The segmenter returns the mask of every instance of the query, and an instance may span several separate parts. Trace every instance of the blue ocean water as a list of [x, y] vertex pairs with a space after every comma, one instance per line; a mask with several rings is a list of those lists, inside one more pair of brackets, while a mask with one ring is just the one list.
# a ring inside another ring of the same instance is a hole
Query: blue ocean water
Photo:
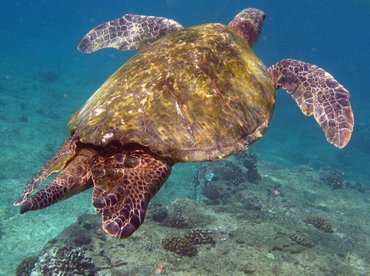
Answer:
[[[4, 252], [19, 256], [39, 238], [39, 245], [50, 239], [65, 225], [76, 220], [67, 216], [70, 211], [66, 202], [58, 208], [51, 208], [46, 219], [41, 212], [20, 217], [16, 208], [12, 204], [28, 181], [59, 146], [67, 135], [66, 125], [71, 114], [78, 109], [106, 78], [135, 52], [120, 52], [109, 49], [86, 56], [75, 49], [79, 41], [93, 26], [128, 13], [161, 16], [174, 19], [185, 26], [190, 26], [210, 22], [228, 23], [238, 11], [247, 7], [256, 7], [266, 12], [267, 16], [261, 38], [255, 47], [255, 51], [267, 66], [288, 57], [316, 64], [328, 71], [350, 91], [355, 118], [355, 128], [351, 141], [345, 149], [339, 150], [328, 144], [322, 132], [313, 119], [304, 117], [289, 96], [282, 90], [278, 91], [274, 115], [269, 129], [263, 138], [250, 147], [260, 159], [288, 167], [307, 165], [315, 169], [325, 166], [335, 167], [343, 171], [347, 178], [370, 186], [370, 122], [370, 68], [370, 2], [363, 0], [292, 1], [284, 0], [269, 1], [265, 0], [247, 1], [218, 0], [208, 1], [188, 0], [88, 1], [17, 1], [3, 0], [0, 21], [0, 129], [1, 133], [0, 146], [0, 219], [0, 241], [14, 239], [4, 247]], [[11, 226], [18, 230], [28, 223], [49, 225], [51, 230], [46, 232], [44, 236], [37, 236], [24, 229], [24, 236], [15, 237], [8, 234]], [[6, 263], [6, 269], [0, 270], [0, 274], [14, 273], [17, 264], [10, 261], [3, 255], [0, 259], [0, 264]], [[81, 194], [75, 201], [82, 200], [81, 209], [72, 212], [91, 212], [90, 199]], [[179, 165], [178, 175], [194, 169], [193, 165]], [[50, 225], [51, 218], [61, 221]]]

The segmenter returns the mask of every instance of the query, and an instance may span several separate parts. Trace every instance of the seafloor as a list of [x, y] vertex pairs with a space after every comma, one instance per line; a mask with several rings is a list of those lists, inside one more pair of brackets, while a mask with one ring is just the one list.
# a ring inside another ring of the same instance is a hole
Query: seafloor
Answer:
[[[256, 155], [250, 152], [226, 160], [202, 164], [196, 168], [194, 175], [183, 174], [195, 165], [179, 166], [149, 207], [145, 223], [129, 239], [121, 240], [109, 237], [101, 230], [100, 217], [91, 210], [86, 196], [54, 206], [46, 222], [40, 211], [34, 220], [24, 220], [25, 224], [15, 225], [7, 221], [2, 224], [3, 237], [0, 241], [3, 254], [12, 254], [15, 246], [21, 246], [20, 241], [27, 242], [21, 253], [7, 258], [13, 262], [2, 265], [0, 274], [13, 273], [18, 262], [17, 275], [62, 275], [369, 275], [369, 265], [370, 223], [368, 218], [369, 192], [367, 187], [347, 179], [337, 169], [324, 167], [317, 172], [306, 165], [288, 169], [257, 160]], [[24, 231], [54, 231], [58, 224], [49, 218], [61, 216], [74, 221], [59, 234], [49, 241], [39, 240], [47, 235], [40, 234], [40, 239], [25, 240]], [[185, 194], [183, 198], [176, 198], [177, 194]]]
[[[130, 54], [109, 51], [92, 56], [83, 56], [74, 49], [81, 35], [96, 23], [94, 11], [82, 20], [90, 23], [79, 30], [75, 23], [81, 21], [80, 15], [58, 10], [67, 20], [62, 20], [29, 11], [28, 6], [24, 6], [24, 13], [43, 20], [39, 28], [29, 28], [29, 17], [11, 15], [18, 20], [5, 23], [6, 31], [2, 31], [3, 42], [0, 46], [2, 57], [0, 69], [0, 203], [0, 275], [95, 275], [201, 275], [370, 275], [369, 159], [368, 92], [367, 73], [368, 42], [367, 6], [355, 6], [347, 19], [347, 7], [341, 2], [344, 11], [336, 17], [338, 4], [333, 0], [328, 17], [324, 9], [316, 15], [325, 20], [315, 24], [315, 9], [306, 17], [299, 15], [291, 16], [291, 9], [270, 7], [269, 20], [257, 49], [267, 65], [286, 57], [293, 57], [319, 64], [335, 75], [351, 92], [356, 120], [354, 135], [348, 147], [340, 152], [324, 142], [323, 134], [312, 118], [306, 120], [285, 91], [277, 92], [277, 102], [271, 126], [263, 139], [251, 147], [257, 152], [258, 162], [249, 154], [212, 163], [176, 165], [170, 178], [149, 207], [146, 221], [134, 235], [125, 241], [111, 238], [101, 231], [100, 221], [91, 204], [91, 190], [43, 210], [22, 215], [13, 204], [30, 178], [56, 150], [67, 134], [66, 125], [69, 117]], [[189, 14], [183, 11], [175, 18], [187, 25], [210, 21], [203, 13], [218, 14], [209, 8], [195, 12], [194, 21], [186, 20]], [[147, 6], [140, 5], [147, 8], [146, 12], [136, 9], [128, 10], [136, 13], [166, 15]], [[227, 20], [222, 6], [216, 21]], [[303, 2], [295, 2], [304, 13]], [[111, 17], [108, 13], [100, 16], [100, 20]], [[303, 28], [308, 37], [301, 40]]]
[[20, 215], [12, 204], [30, 177], [29, 173], [40, 167], [52, 154], [66, 135], [67, 114], [74, 112], [87, 95], [73, 93], [79, 86], [87, 93], [96, 87], [104, 76], [89, 82], [73, 75], [73, 70], [67, 75], [59, 73], [62, 69], [46, 70], [37, 65], [33, 71], [20, 69], [21, 65], [5, 60], [1, 73], [4, 77], [0, 84], [0, 120], [6, 123], [0, 125], [3, 138], [0, 143], [2, 150], [0, 180], [2, 209], [0, 207], [0, 244], [1, 250], [0, 275], [38, 275], [87, 275], [97, 273], [101, 275], [276, 275], [369, 275], [370, 254], [369, 189], [366, 180], [362, 183], [334, 168], [301, 166], [289, 167], [282, 161], [280, 167], [261, 156], [257, 162], [253, 154], [244, 153], [241, 157], [210, 163], [176, 165], [170, 178], [150, 205], [146, 221], [134, 235], [125, 241], [109, 237], [101, 231], [99, 215], [95, 215], [91, 203], [91, 192], [86, 192], [44, 210]]

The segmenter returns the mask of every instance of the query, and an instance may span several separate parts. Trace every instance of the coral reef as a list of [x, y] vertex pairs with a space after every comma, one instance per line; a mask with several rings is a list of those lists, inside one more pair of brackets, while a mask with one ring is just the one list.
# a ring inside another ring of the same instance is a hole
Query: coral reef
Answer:
[[200, 203], [188, 198], [178, 198], [171, 202], [167, 207], [168, 213], [168, 217], [164, 221], [169, 227], [173, 227], [170, 225], [181, 225], [180, 229], [181, 228], [199, 228], [204, 227], [208, 225], [212, 222], [212, 219], [207, 212], [204, 212], [203, 204]]
[[95, 265], [92, 261], [91, 257], [81, 248], [77, 247], [77, 248], [64, 247], [60, 248], [53, 247], [48, 250], [42, 255], [37, 258], [34, 257], [25, 259], [17, 269], [17, 275], [94, 275], [95, 271]]
[[346, 187], [357, 191], [361, 193], [365, 193], [370, 190], [370, 187], [369, 189], [368, 185], [364, 184], [358, 182], [346, 181], [345, 184]]
[[196, 255], [197, 255], [198, 251], [196, 247], [185, 237], [170, 236], [166, 236], [162, 241], [162, 247], [166, 250], [173, 252], [179, 255], [184, 256], [192, 257]]
[[298, 243], [301, 242], [306, 242], [305, 238], [304, 240], [299, 234], [299, 236], [287, 235], [283, 235], [279, 237], [279, 236], [270, 243], [271, 249], [269, 250], [273, 251], [277, 251], [286, 252], [292, 254], [298, 254], [304, 251], [308, 246]]
[[[101, 218], [99, 214], [85, 214], [80, 216], [76, 223], [64, 229], [63, 233], [51, 241], [37, 256], [42, 256], [51, 248], [83, 248], [85, 253], [91, 258], [99, 275], [190, 275], [243, 275], [247, 274], [266, 275], [366, 275], [369, 232], [366, 224], [368, 195], [350, 190], [347, 179], [344, 183], [345, 190], [334, 190], [321, 183], [322, 187], [318, 187], [319, 181], [318, 171], [302, 166], [296, 169], [278, 167], [264, 162], [258, 164], [263, 176], [262, 180], [256, 185], [246, 181], [235, 186], [219, 173], [219, 164], [229, 164], [222, 162], [207, 163], [205, 172], [198, 177], [205, 179], [203, 183], [214, 182], [223, 187], [226, 195], [222, 195], [222, 204], [210, 205], [205, 201], [197, 201], [187, 198], [188, 194], [176, 195], [176, 199], [167, 198], [151, 204], [147, 214], [147, 219], [138, 231], [129, 239], [121, 240], [108, 237], [101, 229]], [[18, 275], [30, 275], [39, 257], [24, 261], [18, 271]], [[304, 224], [306, 216], [315, 216], [327, 218], [333, 223], [338, 222], [339, 234], [327, 234], [335, 228], [319, 219], [307, 218], [306, 222], [314, 225]], [[20, 224], [9, 227], [4, 222], [0, 222], [6, 234], [1, 241], [7, 241], [10, 237], [12, 227], [24, 227]], [[231, 166], [238, 166], [244, 174], [248, 171], [230, 157]], [[169, 227], [189, 227], [185, 229], [166, 228], [162, 223], [166, 222]], [[174, 178], [173, 183], [176, 188], [184, 188]], [[281, 190], [282, 196], [272, 195], [273, 190]], [[67, 214], [70, 210], [69, 205], [60, 207]], [[167, 235], [173, 235], [178, 237], [164, 239]], [[14, 275], [14, 273], [4, 273], [0, 275]], [[187, 183], [186, 189], [191, 187], [191, 183]], [[351, 264], [347, 259], [351, 253]], [[50, 218], [47, 223], [53, 224]], [[143, 262], [143, 251], [146, 258]], [[356, 216], [354, 221], [350, 216]], [[19, 271], [29, 271], [23, 274]]]
[[161, 205], [153, 205], [155, 206], [151, 206], [150, 212], [152, 220], [158, 222], [158, 223], [162, 223], [168, 216], [168, 211], [166, 207]]
[[185, 233], [185, 238], [187, 238], [192, 244], [197, 245], [204, 244], [208, 244], [215, 245], [215, 241], [212, 236], [211, 231], [204, 229], [198, 228], [190, 230], [186, 235]]
[[200, 165], [194, 177], [193, 184], [194, 188], [200, 188], [200, 193], [207, 199], [209, 203], [214, 204], [220, 204], [228, 201], [228, 199], [238, 191], [244, 188], [244, 185], [242, 185], [248, 181], [247, 177], [244, 171], [235, 163], [229, 160], [220, 160], [220, 161], [209, 163], [205, 163]]
[[324, 167], [320, 169], [319, 174], [320, 179], [321, 183], [322, 183], [329, 186], [334, 189], [339, 189], [343, 188], [344, 184], [344, 180], [343, 173], [338, 170], [338, 169], [330, 167]]
[[297, 233], [292, 233], [294, 234], [289, 235], [289, 238], [294, 241], [294, 242], [303, 246], [312, 246], [312, 243], [305, 238], [301, 236], [301, 235]]
[[248, 181], [252, 183], [256, 183], [260, 181], [262, 178], [257, 168], [257, 156], [254, 152], [248, 151], [244, 151], [243, 153], [236, 155], [236, 158], [248, 171], [246, 175]]
[[192, 257], [196, 255], [198, 251], [195, 245], [209, 244], [213, 246], [215, 245], [215, 241], [212, 236], [211, 231], [205, 229], [197, 228], [189, 231], [183, 236], [166, 236], [162, 241], [162, 247], [166, 250], [173, 252], [179, 255]]
[[182, 215], [181, 213], [175, 212], [174, 213], [170, 215], [163, 220], [162, 225], [173, 228], [188, 228], [189, 226], [189, 224], [187, 218]]
[[[84, 222], [78, 221], [78, 223], [77, 224], [73, 224], [66, 228], [70, 236], [68, 240], [68, 246], [75, 247], [79, 247], [89, 245], [91, 242], [91, 232], [94, 231], [100, 228], [93, 228], [91, 224]], [[89, 227], [92, 227], [91, 230], [89, 230]]]
[[253, 211], [259, 211], [261, 210], [263, 206], [263, 202], [259, 199], [255, 192], [248, 191], [244, 190], [240, 191], [241, 192], [236, 193], [234, 197], [233, 196], [234, 201], [233, 204], [246, 210]]
[[324, 218], [317, 216], [310, 216], [305, 219], [305, 223], [307, 224], [311, 224], [316, 228], [325, 232], [332, 233], [334, 232], [334, 229], [332, 225], [329, 221]]
[[29, 276], [31, 273], [34, 267], [36, 262], [38, 261], [38, 257], [36, 256], [31, 256], [29, 257], [24, 259], [18, 266], [16, 270], [16, 276]]
[[218, 183], [213, 182], [209, 181], [210, 182], [206, 182], [204, 186], [202, 191], [202, 195], [206, 197], [209, 201], [210, 203], [215, 204], [221, 204], [224, 200], [225, 197], [227, 197], [227, 193], [223, 193], [223, 187]]
[[95, 214], [81, 214], [77, 219], [77, 224], [78, 224], [83, 228], [87, 230], [95, 229], [99, 229], [100, 225], [100, 219], [97, 224], [96, 218], [100, 216], [97, 215]]

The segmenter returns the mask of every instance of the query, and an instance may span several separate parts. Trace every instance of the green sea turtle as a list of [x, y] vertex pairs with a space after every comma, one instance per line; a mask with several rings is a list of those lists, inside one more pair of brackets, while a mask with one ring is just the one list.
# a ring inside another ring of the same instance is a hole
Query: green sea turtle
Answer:
[[[104, 230], [113, 237], [124, 238], [130, 236], [143, 222], [149, 202], [169, 176], [172, 166], [178, 162], [189, 162], [219, 159], [242, 151], [263, 135], [269, 124], [275, 103], [275, 91], [281, 87], [290, 94], [305, 115], [313, 115], [323, 130], [328, 141], [341, 149], [348, 143], [352, 132], [354, 120], [347, 90], [328, 73], [314, 65], [291, 59], [282, 60], [268, 69], [251, 49], [260, 35], [265, 16], [262, 11], [255, 9], [244, 9], [227, 25], [215, 23], [185, 28], [175, 21], [160, 17], [133, 15], [126, 15], [98, 26], [92, 30], [83, 38], [78, 47], [83, 53], [90, 53], [103, 48], [112, 47], [122, 50], [140, 50], [106, 81], [92, 96], [79, 111], [72, 115], [68, 126], [70, 135], [55, 154], [30, 181], [19, 199], [14, 203], [20, 206], [20, 213], [43, 208], [93, 186], [93, 205], [102, 216]], [[31, 193], [51, 175], [62, 171], [50, 184], [30, 197]]]

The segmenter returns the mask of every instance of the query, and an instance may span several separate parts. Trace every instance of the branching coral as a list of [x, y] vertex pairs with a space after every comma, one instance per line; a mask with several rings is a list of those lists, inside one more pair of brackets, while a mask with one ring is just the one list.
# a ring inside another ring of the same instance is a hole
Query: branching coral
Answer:
[[244, 188], [244, 183], [248, 182], [245, 172], [234, 162], [227, 160], [222, 160], [220, 161], [211, 163], [207, 163], [200, 165], [194, 178], [193, 183], [194, 187], [200, 187], [202, 195], [209, 200], [210, 203], [215, 204], [219, 204], [224, 202], [238, 191]]
[[151, 212], [151, 216], [152, 220], [157, 222], [162, 223], [168, 216], [168, 211], [166, 207], [164, 206], [158, 205], [154, 205], [156, 206], [152, 206]]
[[321, 169], [320, 169], [319, 173], [320, 179], [320, 181], [324, 184], [329, 186], [334, 189], [338, 189], [343, 188], [344, 184], [344, 178], [342, 172], [341, 173], [338, 169], [330, 167], [325, 167]]
[[166, 236], [162, 241], [162, 245], [164, 249], [175, 253], [182, 256], [186, 256], [191, 257], [195, 256], [198, 252], [197, 248], [186, 238], [184, 237], [170, 236]]
[[210, 231], [208, 230], [197, 228], [189, 231], [185, 236], [192, 244], [196, 245], [205, 244], [209, 244], [213, 245], [215, 244], [215, 240], [214, 240]]
[[312, 243], [305, 238], [301, 236], [301, 235], [297, 233], [292, 233], [294, 234], [289, 235], [290, 239], [294, 241], [294, 242], [303, 246], [312, 246]]
[[257, 166], [257, 155], [254, 153], [250, 151], [246, 151], [238, 155], [236, 155], [237, 160], [248, 170], [247, 175], [247, 180], [250, 182], [255, 183], [261, 180], [262, 178], [258, 171]]
[[87, 255], [85, 251], [81, 248], [71, 248], [67, 247], [57, 248], [53, 247], [45, 252], [45, 253], [36, 259], [32, 259], [32, 261], [35, 261], [33, 265], [28, 264], [27, 266], [23, 263], [22, 269], [31, 269], [31, 271], [21, 271], [21, 269], [17, 270], [17, 275], [94, 275], [95, 271], [95, 265], [92, 261], [91, 257]]
[[162, 224], [165, 226], [173, 228], [188, 228], [189, 226], [189, 224], [188, 219], [181, 214], [176, 212], [168, 216], [163, 220]]
[[311, 224], [316, 228], [325, 232], [332, 233], [334, 232], [334, 229], [332, 225], [329, 221], [324, 218], [316, 216], [310, 216], [305, 219], [305, 223], [307, 224]]

